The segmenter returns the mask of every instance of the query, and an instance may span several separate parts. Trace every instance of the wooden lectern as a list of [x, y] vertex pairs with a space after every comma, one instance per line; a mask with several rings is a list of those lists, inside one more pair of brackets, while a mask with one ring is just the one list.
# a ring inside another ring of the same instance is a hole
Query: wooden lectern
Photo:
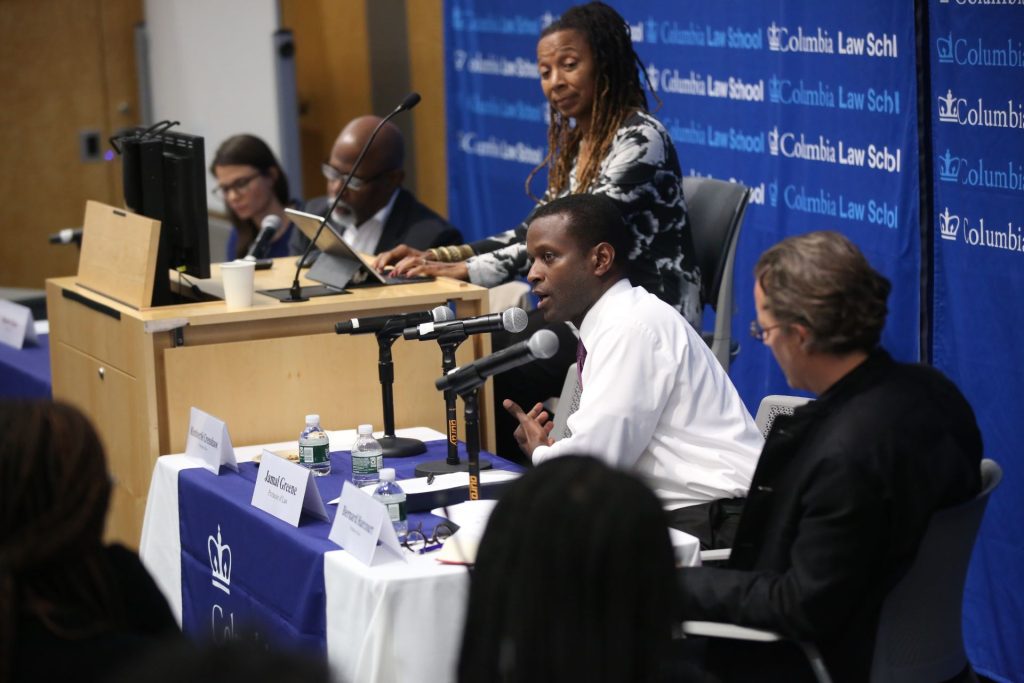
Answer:
[[[183, 452], [192, 405], [225, 421], [235, 446], [297, 439], [307, 413], [319, 413], [325, 430], [350, 429], [364, 422], [383, 428], [375, 337], [335, 335], [334, 323], [351, 318], [426, 310], [452, 302], [459, 318], [489, 313], [487, 289], [444, 278], [431, 282], [359, 289], [288, 305], [257, 292], [291, 285], [296, 257], [276, 259], [271, 269], [257, 272], [253, 307], [229, 311], [222, 300], [147, 308], [153, 280], [144, 274], [154, 264], [158, 222], [94, 202], [88, 202], [79, 275], [47, 280], [53, 398], [76, 404], [94, 421], [104, 443], [115, 484], [106, 537], [137, 548], [152, 468], [158, 455]], [[434, 387], [442, 361], [436, 344], [401, 341], [394, 346], [396, 426], [427, 426], [446, 433], [444, 397]], [[457, 360], [461, 365], [490, 353], [489, 335], [475, 335], [460, 348]], [[485, 448], [494, 448], [490, 382], [482, 399]], [[215, 263], [209, 280], [189, 280], [206, 292], [222, 291], [219, 269]], [[179, 275], [170, 273], [172, 288], [178, 286]], [[331, 444], [332, 449], [347, 448], [349, 444]]]

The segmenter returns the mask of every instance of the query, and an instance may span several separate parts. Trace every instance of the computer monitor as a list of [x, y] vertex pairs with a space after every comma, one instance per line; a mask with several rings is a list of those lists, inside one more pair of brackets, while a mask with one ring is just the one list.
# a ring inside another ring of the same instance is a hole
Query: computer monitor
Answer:
[[173, 123], [163, 122], [149, 128], [138, 128], [125, 132], [112, 141], [123, 157], [123, 183], [126, 206], [134, 212], [161, 221], [161, 231], [154, 284], [153, 307], [179, 303], [185, 299], [171, 292], [168, 269], [177, 269], [188, 278], [210, 278], [208, 215], [206, 197], [204, 144], [202, 137], [167, 130]]

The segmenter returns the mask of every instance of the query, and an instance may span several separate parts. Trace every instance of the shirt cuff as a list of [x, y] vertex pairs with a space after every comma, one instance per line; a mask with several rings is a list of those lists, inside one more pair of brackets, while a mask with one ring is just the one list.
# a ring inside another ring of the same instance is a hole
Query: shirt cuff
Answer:
[[547, 460], [555, 456], [553, 447], [545, 445], [541, 445], [534, 449], [531, 459], [534, 465], [538, 465]]

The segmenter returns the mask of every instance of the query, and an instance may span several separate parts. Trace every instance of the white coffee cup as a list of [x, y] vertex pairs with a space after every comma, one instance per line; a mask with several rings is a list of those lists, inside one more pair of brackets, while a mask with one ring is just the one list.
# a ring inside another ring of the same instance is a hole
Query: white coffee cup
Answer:
[[226, 303], [227, 307], [233, 309], [250, 307], [252, 304], [254, 288], [255, 261], [236, 260], [231, 262], [222, 263], [220, 267]]

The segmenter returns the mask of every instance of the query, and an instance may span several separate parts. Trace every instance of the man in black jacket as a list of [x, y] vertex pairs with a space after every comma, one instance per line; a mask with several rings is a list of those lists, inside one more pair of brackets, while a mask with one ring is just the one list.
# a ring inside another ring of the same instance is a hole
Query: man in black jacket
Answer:
[[[404, 243], [422, 249], [462, 243], [462, 235], [456, 228], [417, 200], [413, 194], [401, 186], [404, 179], [404, 143], [400, 130], [389, 121], [381, 128], [331, 216], [331, 223], [355, 250], [369, 254], [376, 254]], [[343, 128], [333, 146], [329, 160], [322, 164], [321, 170], [327, 182], [328, 194], [309, 201], [305, 208], [308, 213], [324, 215], [342, 187], [362, 148], [381, 119], [375, 116], [363, 116], [353, 120]], [[301, 255], [309, 241], [300, 231], [294, 231], [289, 247], [292, 253]]]
[[[971, 499], [980, 489], [981, 438], [971, 408], [954, 385], [933, 368], [897, 363], [878, 345], [886, 314], [890, 282], [875, 271], [850, 241], [836, 232], [818, 232], [787, 239], [763, 253], [755, 269], [756, 319], [751, 332], [772, 350], [791, 387], [815, 393], [819, 399], [776, 421], [758, 463], [727, 567], [679, 570], [681, 619], [719, 621], [778, 631], [792, 639], [816, 642], [835, 681], [867, 681], [882, 601], [910, 566], [933, 511]], [[705, 663], [724, 680], [799, 680], [810, 677], [810, 668], [793, 645], [758, 645], [713, 639], [708, 644]]]

